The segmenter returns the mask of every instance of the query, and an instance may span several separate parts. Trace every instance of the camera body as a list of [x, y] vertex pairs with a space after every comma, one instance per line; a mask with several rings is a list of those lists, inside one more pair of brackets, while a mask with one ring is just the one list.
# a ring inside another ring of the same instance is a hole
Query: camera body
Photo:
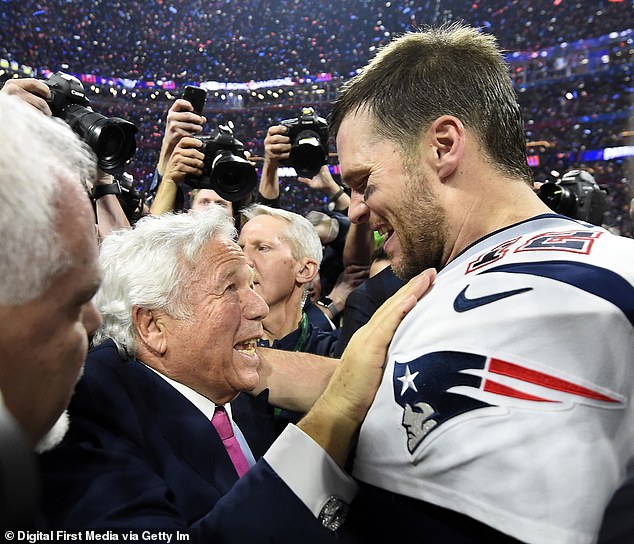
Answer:
[[572, 170], [563, 175], [559, 182], [546, 182], [540, 188], [538, 194], [542, 201], [546, 203], [552, 210], [568, 217], [601, 226], [604, 212], [607, 208], [607, 192], [599, 186], [591, 174], [583, 170]]
[[138, 132], [136, 126], [128, 121], [118, 118], [108, 118], [89, 109], [90, 104], [81, 81], [74, 76], [61, 72], [57, 72], [43, 82], [50, 88], [51, 96], [47, 101], [54, 116], [62, 119], [87, 143], [96, 154], [100, 169], [107, 173], [116, 174], [122, 173], [124, 165], [134, 154], [136, 150], [135, 134]]
[[291, 141], [291, 149], [289, 159], [284, 163], [294, 168], [299, 176], [309, 178], [314, 177], [323, 165], [327, 164], [328, 156], [328, 125], [326, 120], [318, 115], [312, 107], [304, 107], [297, 118], [284, 120], [279, 123], [287, 128], [287, 135]]
[[254, 190], [258, 181], [256, 168], [247, 160], [243, 144], [235, 138], [232, 130], [227, 126], [219, 125], [215, 131], [209, 135], [195, 136], [204, 144], [199, 150], [204, 154], [202, 175], [198, 176], [189, 175], [185, 182], [194, 189], [213, 189], [224, 199], [233, 202], [239, 201]]
[[142, 214], [142, 204], [144, 200], [143, 195], [135, 186], [136, 184], [132, 175], [126, 172], [123, 172], [120, 177], [116, 178], [120, 188], [120, 194], [117, 195], [120, 205], [131, 224], [132, 224], [138, 220]]

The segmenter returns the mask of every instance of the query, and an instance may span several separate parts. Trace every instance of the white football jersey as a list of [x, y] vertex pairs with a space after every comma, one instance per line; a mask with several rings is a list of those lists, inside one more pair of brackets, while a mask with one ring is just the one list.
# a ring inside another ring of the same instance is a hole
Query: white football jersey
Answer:
[[354, 476], [372, 485], [460, 512], [526, 542], [588, 543], [595, 540], [605, 508], [615, 490], [623, 482], [634, 451], [634, 240], [612, 235], [604, 229], [552, 214], [540, 216], [494, 233], [473, 244], [439, 273], [433, 287], [403, 321], [390, 345], [384, 378], [361, 430], [354, 466]]

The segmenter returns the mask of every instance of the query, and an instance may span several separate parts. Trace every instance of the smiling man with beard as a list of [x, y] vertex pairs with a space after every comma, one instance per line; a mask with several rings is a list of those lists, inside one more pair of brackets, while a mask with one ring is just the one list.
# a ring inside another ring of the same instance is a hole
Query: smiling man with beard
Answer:
[[634, 242], [583, 222], [554, 214], [534, 193], [526, 157], [526, 143], [520, 111], [505, 61], [492, 36], [458, 24], [408, 33], [390, 43], [343, 88], [334, 106], [330, 125], [335, 134], [342, 176], [352, 192], [349, 216], [388, 236], [384, 246], [395, 271], [406, 280], [430, 265], [440, 270], [433, 289], [402, 322], [390, 347], [382, 382], [361, 429], [352, 473], [363, 485], [346, 525], [358, 540], [470, 543], [521, 542], [590, 543], [596, 539], [604, 509], [615, 489], [624, 481], [634, 458], [631, 430], [634, 424]]

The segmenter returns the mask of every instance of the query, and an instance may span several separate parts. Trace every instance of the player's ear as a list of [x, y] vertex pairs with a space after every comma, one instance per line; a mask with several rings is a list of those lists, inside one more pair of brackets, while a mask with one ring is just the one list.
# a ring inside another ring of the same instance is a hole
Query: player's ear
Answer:
[[434, 153], [433, 161], [433, 165], [440, 179], [443, 180], [451, 176], [456, 170], [459, 164], [465, 149], [465, 131], [464, 126], [460, 120], [454, 116], [444, 115], [433, 121], [427, 133], [431, 141]]

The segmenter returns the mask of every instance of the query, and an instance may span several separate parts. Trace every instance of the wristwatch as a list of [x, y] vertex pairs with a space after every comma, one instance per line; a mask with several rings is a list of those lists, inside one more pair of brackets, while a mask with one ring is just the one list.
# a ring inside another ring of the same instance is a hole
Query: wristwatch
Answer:
[[329, 201], [335, 203], [342, 195], [345, 191], [344, 187], [343, 186], [339, 186], [339, 190], [333, 195], [328, 199]]
[[95, 201], [104, 196], [110, 194], [121, 194], [121, 189], [118, 180], [114, 182], [109, 184], [98, 185], [94, 185], [92, 191], [92, 197]]
[[328, 202], [327, 207], [330, 211], [334, 211], [336, 204], [336, 203], [340, 197], [344, 194], [345, 190], [343, 186], [340, 186], [338, 191], [335, 194], [328, 198]]
[[336, 306], [334, 302], [328, 297], [324, 296], [319, 299], [316, 304], [324, 308], [328, 309], [333, 319], [340, 313]]

